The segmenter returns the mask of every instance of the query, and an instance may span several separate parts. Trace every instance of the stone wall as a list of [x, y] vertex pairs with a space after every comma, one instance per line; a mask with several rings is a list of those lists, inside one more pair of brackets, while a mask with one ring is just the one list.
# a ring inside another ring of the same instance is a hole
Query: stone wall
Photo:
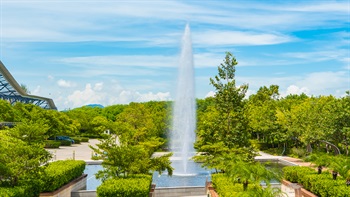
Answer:
[[206, 191], [205, 187], [179, 187], [175, 188], [156, 188], [154, 192], [154, 197], [172, 197], [187, 196], [191, 196], [206, 195]]

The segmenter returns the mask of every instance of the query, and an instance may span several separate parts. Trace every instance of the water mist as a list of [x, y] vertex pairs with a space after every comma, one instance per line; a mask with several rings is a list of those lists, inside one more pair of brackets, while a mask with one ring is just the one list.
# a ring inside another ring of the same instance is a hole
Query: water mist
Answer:
[[173, 124], [170, 141], [170, 147], [172, 152], [174, 153], [173, 158], [181, 162], [173, 162], [174, 174], [192, 174], [191, 169], [188, 169], [188, 163], [192, 156], [194, 156], [195, 152], [193, 146], [194, 141], [195, 143], [196, 115], [195, 95], [194, 74], [193, 57], [192, 48], [192, 44], [190, 30], [189, 26], [187, 23], [185, 30], [182, 40], [181, 54], [179, 63], [176, 96], [173, 109]]

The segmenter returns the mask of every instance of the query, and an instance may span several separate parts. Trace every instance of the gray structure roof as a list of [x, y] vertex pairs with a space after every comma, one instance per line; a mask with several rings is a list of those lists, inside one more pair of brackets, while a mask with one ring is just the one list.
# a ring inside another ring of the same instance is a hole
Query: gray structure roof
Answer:
[[21, 87], [10, 73], [1, 61], [0, 62], [0, 99], [6, 100], [9, 101], [12, 105], [17, 102], [28, 103], [30, 103], [41, 107], [45, 109], [52, 109], [57, 110], [57, 109], [52, 99], [38, 96], [32, 95], [27, 94]]

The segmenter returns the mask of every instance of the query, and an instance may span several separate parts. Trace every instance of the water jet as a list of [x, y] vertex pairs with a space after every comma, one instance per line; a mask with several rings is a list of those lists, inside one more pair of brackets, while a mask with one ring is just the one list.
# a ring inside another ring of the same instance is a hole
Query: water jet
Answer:
[[188, 164], [195, 153], [193, 146], [194, 141], [195, 143], [196, 115], [195, 94], [194, 71], [191, 35], [189, 24], [187, 24], [182, 39], [182, 44], [178, 72], [176, 96], [173, 108], [173, 117], [172, 130], [170, 136], [170, 148], [173, 153], [173, 159], [181, 161], [182, 162], [173, 162], [174, 174], [194, 174], [193, 168], [189, 168]]

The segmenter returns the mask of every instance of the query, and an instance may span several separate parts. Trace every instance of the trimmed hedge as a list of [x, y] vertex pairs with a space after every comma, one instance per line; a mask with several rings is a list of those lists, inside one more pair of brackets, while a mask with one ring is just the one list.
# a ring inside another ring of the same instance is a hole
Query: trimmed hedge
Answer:
[[45, 143], [45, 148], [60, 148], [58, 147], [62, 144], [58, 141], [52, 140], [46, 140]]
[[70, 139], [73, 139], [75, 144], [80, 144], [81, 140], [81, 138], [77, 137], [73, 137]]
[[150, 175], [135, 175], [130, 177], [122, 178], [118, 178], [108, 179], [101, 184], [97, 189], [97, 196], [100, 197], [112, 197], [110, 196], [117, 197], [148, 197], [149, 195], [150, 190], [152, 181], [152, 176]]
[[45, 176], [43, 176], [43, 179], [42, 192], [50, 192], [54, 191], [59, 188], [68, 183], [72, 180], [82, 175], [85, 169], [85, 162], [80, 160], [66, 160], [62, 161], [59, 161], [53, 162], [48, 165], [45, 170]]
[[81, 142], [89, 142], [89, 138], [85, 137], [82, 137], [80, 138]]
[[337, 180], [333, 180], [331, 173], [327, 172], [323, 172], [322, 174], [318, 174], [314, 169], [307, 167], [292, 166], [288, 166], [283, 168], [284, 174], [284, 178], [290, 182], [302, 184], [305, 189], [321, 197], [350, 197], [350, 187], [347, 187], [345, 183], [346, 182], [344, 178], [338, 176]]
[[71, 146], [72, 142], [68, 140], [61, 140], [63, 141], [58, 141], [60, 142], [60, 146]]

